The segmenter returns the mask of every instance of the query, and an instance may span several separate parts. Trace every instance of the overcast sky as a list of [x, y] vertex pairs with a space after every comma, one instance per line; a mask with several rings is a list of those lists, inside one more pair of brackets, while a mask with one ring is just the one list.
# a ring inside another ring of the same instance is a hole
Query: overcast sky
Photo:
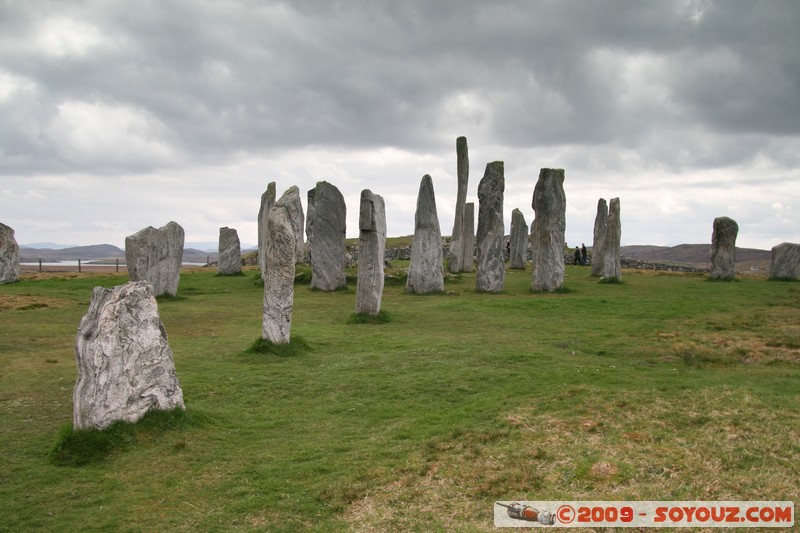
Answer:
[[184, 226], [187, 242], [217, 242], [220, 226], [236, 227], [243, 243], [256, 244], [259, 198], [272, 180], [279, 193], [296, 184], [303, 198], [318, 180], [330, 181], [343, 192], [348, 206], [348, 236], [357, 236], [359, 192], [366, 187], [386, 198], [388, 236], [412, 235], [416, 197], [423, 174], [432, 175], [442, 234], [451, 233], [456, 193], [456, 137], [468, 137], [470, 170], [468, 201], [477, 202], [477, 186], [489, 161], [504, 160], [506, 234], [514, 207], [532, 222], [531, 195], [541, 167], [564, 168], [567, 199], [567, 242], [590, 245], [598, 198], [621, 197], [622, 244], [710, 243], [714, 217], [729, 216], [739, 222], [738, 246], [768, 249], [782, 242], [800, 242], [800, 1], [788, 0], [383, 1], [169, 1], [105, 2], [0, 0], [0, 221], [14, 228], [19, 243], [112, 244], [123, 247], [125, 235], [173, 220]]

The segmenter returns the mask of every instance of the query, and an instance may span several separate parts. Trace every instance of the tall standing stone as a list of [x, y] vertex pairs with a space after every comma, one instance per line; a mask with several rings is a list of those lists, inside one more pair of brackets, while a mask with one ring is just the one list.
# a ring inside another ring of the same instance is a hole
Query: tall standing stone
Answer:
[[315, 208], [314, 209], [316, 189], [310, 189], [307, 194], [307, 202], [306, 225], [305, 229], [306, 235], [306, 249], [304, 255], [304, 260], [309, 263], [311, 262], [311, 254], [312, 248], [311, 248], [314, 218]]
[[443, 291], [444, 287], [443, 266], [443, 256], [441, 234], [431, 175], [425, 175], [421, 181], [417, 202], [415, 216], [415, 229], [406, 286], [406, 290], [412, 293], [423, 294]]
[[535, 212], [535, 217], [533, 225], [532, 243], [534, 261], [532, 290], [550, 292], [562, 288], [564, 277], [564, 267], [563, 248], [565, 240], [566, 210], [566, 198], [563, 186], [564, 178], [564, 170], [544, 168], [540, 172], [533, 194], [532, 206]]
[[262, 324], [262, 337], [274, 344], [288, 344], [290, 340], [293, 307], [294, 285], [297, 251], [297, 239], [296, 222], [292, 219], [296, 217], [295, 205], [300, 202], [299, 189], [294, 186], [289, 188], [270, 210], [267, 218], [268, 246], [266, 257], [266, 276], [264, 282], [264, 290]]
[[317, 183], [314, 196], [313, 211], [313, 228], [311, 234], [311, 254], [312, 273], [311, 288], [326, 291], [332, 291], [344, 286], [346, 282], [344, 270], [346, 258], [345, 238], [346, 230], [346, 206], [343, 196], [335, 186], [323, 181]]
[[528, 227], [523, 214], [518, 208], [512, 211], [510, 241], [510, 257], [509, 266], [513, 269], [524, 269], [527, 261], [528, 237]]
[[451, 242], [449, 258], [450, 271], [456, 273], [464, 271], [464, 265], [467, 260], [471, 262], [471, 258], [472, 251], [469, 251], [470, 255], [469, 259], [466, 256], [463, 238], [463, 227], [464, 211], [468, 187], [469, 165], [467, 141], [466, 137], [461, 136], [456, 139], [457, 165], [457, 195], [453, 230], [451, 236]]
[[800, 280], [800, 244], [790, 243], [786, 242], [772, 248], [770, 275], [770, 279], [777, 280]]
[[221, 275], [232, 275], [241, 273], [241, 246], [237, 230], [226, 227], [221, 227], [219, 233], [218, 256], [218, 273]]
[[170, 410], [184, 407], [183, 394], [177, 378], [172, 353], [150, 284], [145, 281], [136, 281], [110, 289], [99, 287], [94, 289], [88, 311], [81, 321], [78, 330], [75, 349], [78, 377], [73, 393], [73, 424], [75, 429], [104, 429], [116, 421], [137, 422], [149, 410]]
[[730, 281], [734, 279], [735, 275], [735, 244], [738, 233], [738, 224], [732, 219], [728, 217], [719, 217], [714, 219], [712, 237], [712, 243], [709, 255], [711, 263], [710, 279]]
[[356, 303], [356, 313], [374, 316], [379, 313], [381, 306], [382, 294], [384, 287], [384, 261], [386, 238], [386, 222], [384, 198], [365, 189], [361, 192], [359, 222], [358, 269]]
[[603, 272], [601, 277], [601, 281], [621, 281], [621, 275], [620, 253], [621, 235], [620, 202], [618, 198], [612, 198], [609, 203], [609, 211], [603, 245]]
[[299, 188], [296, 186], [291, 186], [283, 195], [285, 207], [289, 210], [289, 213], [295, 235], [296, 253], [296, 262], [302, 262], [305, 255], [304, 230], [304, 221], [305, 221]]
[[131, 281], [147, 280], [151, 284], [155, 297], [165, 294], [173, 296], [177, 295], [184, 244], [184, 229], [175, 222], [170, 222], [157, 230], [151, 226], [125, 238], [125, 251], [127, 268]]
[[10, 227], [4, 224], [0, 223], [0, 284], [12, 283], [18, 280], [20, 275], [20, 270], [19, 247], [15, 239], [15, 231]]
[[462, 252], [461, 272], [472, 272], [474, 268], [476, 238], [475, 233], [475, 214], [474, 203], [465, 203], [464, 210], [461, 242]]
[[496, 161], [487, 164], [484, 176], [478, 186], [479, 212], [477, 234], [476, 290], [480, 292], [501, 292], [504, 288], [504, 277], [505, 267], [503, 249], [504, 228], [503, 213], [504, 187], [504, 162]]
[[262, 280], [264, 279], [266, 264], [265, 260], [266, 256], [266, 252], [268, 244], [266, 227], [268, 214], [270, 209], [275, 202], [276, 198], [276, 186], [275, 182], [270, 182], [266, 191], [262, 194], [258, 218], [258, 261], [261, 273]]
[[604, 261], [603, 245], [605, 238], [605, 234], [608, 217], [608, 207], [605, 199], [601, 198], [598, 200], [596, 216], [594, 224], [591, 269], [591, 276], [599, 277], [603, 275]]

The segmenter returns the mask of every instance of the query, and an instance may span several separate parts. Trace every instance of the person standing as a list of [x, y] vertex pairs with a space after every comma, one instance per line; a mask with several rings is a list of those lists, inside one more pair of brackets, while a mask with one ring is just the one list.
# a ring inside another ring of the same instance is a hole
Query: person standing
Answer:
[[580, 251], [581, 251], [581, 265], [586, 265], [587, 263], [587, 250], [585, 246], [585, 243], [582, 243]]

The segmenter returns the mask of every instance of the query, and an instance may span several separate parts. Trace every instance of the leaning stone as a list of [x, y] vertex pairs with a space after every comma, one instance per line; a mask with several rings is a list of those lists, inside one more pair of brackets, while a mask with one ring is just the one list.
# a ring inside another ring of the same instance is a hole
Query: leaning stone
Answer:
[[783, 243], [772, 248], [770, 275], [770, 279], [777, 280], [800, 280], [800, 244], [790, 243]]
[[233, 275], [241, 272], [241, 250], [240, 241], [236, 230], [232, 228], [222, 227], [220, 229], [218, 251], [218, 273], [222, 275]]
[[288, 344], [290, 339], [293, 305], [295, 272], [297, 252], [296, 235], [296, 205], [300, 200], [298, 188], [293, 186], [274, 204], [269, 213], [267, 228], [269, 245], [266, 256], [266, 276], [264, 282], [264, 290], [262, 324], [262, 337], [274, 344]]
[[384, 262], [386, 238], [386, 228], [385, 205], [382, 197], [367, 190], [363, 190], [361, 194], [359, 223], [358, 268], [356, 303], [356, 313], [374, 316], [378, 314], [381, 308], [382, 294], [384, 287]]
[[612, 198], [609, 203], [609, 211], [603, 245], [603, 272], [601, 277], [601, 281], [621, 281], [621, 275], [620, 253], [621, 235], [620, 203], [618, 198]]
[[474, 269], [475, 253], [476, 240], [475, 231], [475, 214], [474, 203], [470, 202], [465, 204], [464, 209], [461, 243], [462, 250], [461, 272], [472, 272]]
[[346, 258], [345, 236], [346, 232], [346, 207], [344, 199], [340, 192], [334, 185], [322, 181], [317, 183], [314, 195], [312, 223], [313, 227], [310, 234], [312, 274], [311, 288], [326, 291], [332, 291], [344, 286], [346, 282], [344, 269]]
[[532, 206], [535, 212], [535, 217], [533, 225], [532, 243], [534, 263], [533, 273], [532, 290], [551, 292], [561, 288], [564, 280], [564, 265], [563, 248], [565, 240], [566, 206], [566, 198], [563, 186], [564, 178], [564, 170], [544, 168], [540, 173], [533, 195]]
[[276, 186], [275, 182], [270, 182], [266, 191], [262, 194], [258, 218], [258, 263], [260, 268], [262, 280], [264, 278], [266, 265], [265, 261], [268, 244], [266, 227], [268, 214], [270, 209], [275, 202], [276, 198]]
[[444, 287], [442, 242], [433, 186], [430, 175], [425, 175], [421, 181], [415, 215], [415, 229], [406, 286], [406, 290], [412, 293], [423, 294], [443, 291]]
[[103, 429], [117, 421], [136, 422], [150, 410], [170, 410], [184, 407], [183, 394], [178, 381], [166, 331], [160, 318], [151, 285], [145, 281], [136, 281], [110, 289], [99, 287], [94, 289], [88, 311], [80, 322], [75, 347], [78, 376], [73, 395], [73, 424], [75, 429]]
[[592, 261], [591, 276], [599, 277], [602, 276], [604, 265], [603, 243], [605, 238], [605, 233], [608, 216], [608, 207], [605, 199], [601, 198], [598, 200], [596, 216], [594, 224], [592, 252]]
[[0, 223], [0, 284], [12, 283], [18, 281], [20, 274], [20, 269], [19, 246], [15, 239], [15, 231], [10, 227]]
[[456, 273], [464, 271], [464, 265], [466, 261], [472, 262], [471, 251], [470, 249], [468, 258], [463, 245], [463, 231], [464, 211], [468, 187], [469, 165], [467, 141], [466, 137], [461, 136], [456, 139], [457, 164], [457, 195], [453, 230], [451, 236], [451, 244], [449, 256], [449, 264], [451, 273]]
[[484, 176], [478, 186], [479, 212], [477, 233], [476, 290], [480, 292], [501, 292], [504, 288], [504, 277], [505, 267], [503, 251], [504, 226], [503, 215], [504, 179], [504, 162], [496, 161], [487, 164]]
[[527, 260], [528, 236], [528, 227], [523, 214], [519, 209], [512, 210], [510, 241], [510, 255], [509, 266], [513, 269], [525, 269]]
[[728, 217], [717, 217], [713, 222], [712, 245], [709, 253], [711, 264], [710, 278], [716, 280], [724, 280], [729, 281], [734, 279], [735, 275], [735, 244], [738, 233], [738, 224], [732, 219]]
[[147, 280], [152, 286], [154, 295], [159, 296], [163, 294], [175, 296], [178, 290], [184, 243], [184, 230], [180, 225], [174, 222], [170, 222], [164, 226], [158, 229], [151, 227], [145, 228], [125, 239], [125, 251], [127, 268], [131, 281]]

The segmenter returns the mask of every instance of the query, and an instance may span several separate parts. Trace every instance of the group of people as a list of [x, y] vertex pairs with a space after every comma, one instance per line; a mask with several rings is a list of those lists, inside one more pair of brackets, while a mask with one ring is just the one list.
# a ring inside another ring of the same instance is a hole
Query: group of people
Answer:
[[584, 243], [582, 243], [581, 247], [576, 246], [574, 253], [574, 265], [580, 265], [585, 266], [587, 263], [587, 250]]

